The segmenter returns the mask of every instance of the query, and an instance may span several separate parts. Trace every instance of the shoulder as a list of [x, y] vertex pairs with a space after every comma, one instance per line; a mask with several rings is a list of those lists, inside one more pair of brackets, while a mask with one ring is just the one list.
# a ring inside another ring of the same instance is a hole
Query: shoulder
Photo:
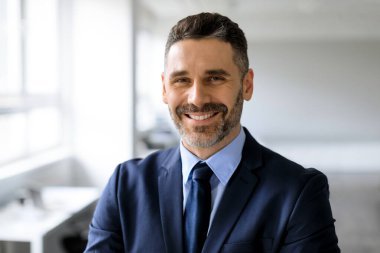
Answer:
[[263, 188], [267, 191], [273, 191], [273, 193], [283, 196], [287, 196], [286, 199], [293, 203], [297, 201], [313, 198], [317, 194], [323, 195], [325, 200], [329, 198], [329, 190], [328, 179], [324, 173], [314, 168], [307, 168], [263, 146], [262, 151], [263, 160], [262, 167], [256, 171], [260, 178]]
[[248, 133], [246, 141], [246, 147], [243, 153], [243, 159], [252, 164], [252, 172], [258, 176], [262, 182], [264, 182], [271, 187], [275, 187], [277, 189], [288, 189], [293, 188], [299, 190], [306, 186], [307, 183], [316, 181], [323, 185], [327, 185], [327, 178], [322, 172], [314, 168], [307, 168], [260, 144]]
[[118, 165], [109, 179], [104, 189], [103, 198], [106, 198], [109, 203], [113, 202], [116, 203], [121, 202], [116, 199], [125, 198], [127, 194], [129, 200], [141, 195], [143, 191], [150, 194], [156, 191], [158, 180], [157, 180], [163, 172], [166, 165], [173, 159], [179, 159], [179, 152], [177, 147], [169, 149], [158, 151], [151, 154], [144, 158], [131, 159], [121, 163]]
[[265, 170], [265, 174], [269, 174], [272, 178], [285, 183], [291, 183], [295, 185], [300, 184], [304, 184], [308, 181], [312, 179], [320, 180], [328, 182], [326, 176], [320, 171], [314, 168], [306, 168], [302, 165], [283, 156], [265, 147], [262, 148], [263, 160], [263, 170]]
[[171, 164], [173, 160], [180, 160], [179, 147], [173, 147], [173, 148], [157, 151], [148, 155], [144, 158], [136, 158], [125, 161], [121, 163], [117, 166], [115, 170], [114, 175], [120, 178], [131, 177], [139, 177], [144, 176], [148, 173], [151, 178], [160, 173], [162, 167], [168, 166], [166, 164]]

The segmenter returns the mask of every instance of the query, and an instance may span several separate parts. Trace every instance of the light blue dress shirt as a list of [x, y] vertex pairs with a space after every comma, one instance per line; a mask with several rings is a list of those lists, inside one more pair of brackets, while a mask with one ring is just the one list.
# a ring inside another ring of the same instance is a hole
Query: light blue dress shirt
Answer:
[[206, 162], [212, 170], [214, 174], [210, 179], [212, 200], [211, 206], [210, 223], [208, 224], [212, 224], [214, 216], [226, 186], [228, 182], [237, 168], [241, 160], [242, 155], [242, 151], [246, 137], [243, 129], [241, 128], [239, 135], [228, 145], [204, 161], [197, 157], [184, 147], [181, 140], [180, 148], [180, 152], [182, 163], [183, 189], [183, 210], [185, 210], [186, 201], [190, 188], [189, 176], [192, 169], [199, 161]]

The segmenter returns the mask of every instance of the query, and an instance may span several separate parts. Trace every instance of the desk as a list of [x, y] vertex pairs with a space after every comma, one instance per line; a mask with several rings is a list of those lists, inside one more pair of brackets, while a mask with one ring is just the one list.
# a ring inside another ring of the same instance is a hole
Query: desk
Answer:
[[41, 190], [41, 195], [43, 208], [37, 208], [30, 204], [21, 205], [15, 201], [0, 209], [0, 241], [7, 242], [13, 242], [30, 243], [30, 253], [45, 253], [44, 244], [44, 238], [46, 234], [72, 219], [77, 215], [93, 207], [99, 195], [99, 191], [95, 188], [83, 187], [46, 187]]

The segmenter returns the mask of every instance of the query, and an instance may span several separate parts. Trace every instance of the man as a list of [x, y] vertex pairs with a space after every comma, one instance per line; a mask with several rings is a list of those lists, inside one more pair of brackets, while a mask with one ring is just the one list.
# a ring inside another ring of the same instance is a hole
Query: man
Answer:
[[182, 19], [171, 29], [166, 46], [164, 72], [162, 76], [163, 100], [168, 106], [170, 114], [181, 136], [181, 141], [178, 147], [157, 152], [143, 159], [130, 160], [119, 165], [107, 185], [98, 203], [90, 228], [86, 252], [121, 252], [214, 253], [218, 252], [239, 253], [251, 252], [308, 253], [331, 253], [340, 252], [329, 201], [328, 183], [325, 175], [314, 169], [305, 169], [257, 143], [247, 130], [240, 125], [240, 121], [244, 100], [250, 100], [253, 93], [253, 70], [248, 68], [247, 43], [243, 32], [236, 23], [218, 14], [202, 13]]

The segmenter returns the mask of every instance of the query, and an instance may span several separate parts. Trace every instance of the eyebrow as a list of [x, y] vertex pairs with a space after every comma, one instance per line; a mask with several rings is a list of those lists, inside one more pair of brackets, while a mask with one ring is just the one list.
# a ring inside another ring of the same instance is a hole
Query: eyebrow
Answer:
[[[231, 76], [228, 72], [223, 69], [213, 69], [211, 70], [207, 70], [206, 69], [205, 74], [210, 75], [230, 76]], [[170, 74], [169, 78], [172, 79], [181, 76], [185, 76], [189, 74], [189, 72], [185, 70], [181, 70], [179, 71], [174, 71], [174, 72]]]
[[174, 72], [170, 74], [169, 78], [172, 79], [177, 77], [182, 76], [188, 75], [188, 71], [184, 70], [180, 71], [174, 71]]
[[227, 76], [231, 76], [228, 72], [222, 69], [216, 69], [214, 70], [207, 70], [205, 73], [209, 75], [214, 75]]

